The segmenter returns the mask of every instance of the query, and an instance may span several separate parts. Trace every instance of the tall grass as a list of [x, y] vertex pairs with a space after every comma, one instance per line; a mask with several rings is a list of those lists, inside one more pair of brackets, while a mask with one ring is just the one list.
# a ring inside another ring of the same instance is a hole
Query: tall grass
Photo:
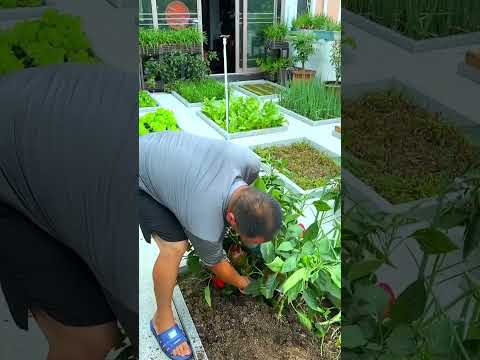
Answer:
[[324, 30], [329, 31], [341, 31], [341, 25], [330, 17], [325, 15], [318, 15], [314, 16], [309, 13], [298, 16], [292, 23], [293, 28], [300, 29]]
[[202, 44], [205, 40], [205, 34], [200, 31], [196, 28], [189, 28], [177, 30], [161, 29], [152, 29], [140, 28], [139, 33], [139, 43], [144, 49], [156, 47], [160, 45], [181, 45], [192, 46]]
[[312, 79], [314, 80], [292, 82], [288, 87], [279, 94], [279, 104], [284, 107], [296, 113], [306, 117], [314, 121], [318, 121], [340, 117], [341, 115], [341, 98], [334, 90], [328, 87], [319, 79]]
[[345, 7], [352, 12], [357, 13], [409, 37], [418, 40], [442, 37], [450, 35], [480, 31], [480, 0], [387, 0], [344, 0]]
[[195, 103], [202, 102], [206, 99], [215, 99], [220, 100], [225, 98], [225, 89], [223, 83], [212, 79], [206, 79], [202, 80], [198, 80], [192, 81], [193, 80], [179, 81], [176, 82], [170, 87], [191, 103]]

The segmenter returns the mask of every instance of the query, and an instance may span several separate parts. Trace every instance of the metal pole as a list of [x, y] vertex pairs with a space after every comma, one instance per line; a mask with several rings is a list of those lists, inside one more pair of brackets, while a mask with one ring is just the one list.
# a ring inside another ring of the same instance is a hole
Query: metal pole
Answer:
[[227, 56], [227, 40], [229, 36], [230, 35], [220, 35], [223, 39], [223, 47], [224, 69], [224, 77], [225, 89], [226, 111], [226, 124], [227, 140], [229, 140], [229, 100], [228, 81], [228, 77]]

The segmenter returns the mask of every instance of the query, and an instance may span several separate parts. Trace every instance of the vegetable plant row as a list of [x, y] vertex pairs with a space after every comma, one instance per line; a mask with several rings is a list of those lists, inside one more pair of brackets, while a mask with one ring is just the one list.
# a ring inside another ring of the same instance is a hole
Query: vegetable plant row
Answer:
[[[232, 133], [237, 132], [262, 129], [277, 127], [284, 125], [286, 122], [285, 118], [281, 115], [278, 109], [274, 103], [270, 101], [263, 104], [251, 97], [235, 97], [230, 100], [229, 123], [229, 127], [228, 131]], [[226, 100], [218, 101], [211, 99], [205, 101], [202, 107], [202, 112], [222, 128], [226, 130]]]
[[196, 28], [190, 28], [174, 30], [170, 29], [157, 29], [141, 28], [139, 31], [139, 40], [140, 46], [146, 49], [149, 49], [157, 47], [161, 45], [179, 45], [192, 46], [201, 45], [205, 40], [205, 34], [200, 31]]
[[28, 7], [36, 7], [41, 6], [45, 4], [45, 0], [0, 0], [0, 8], [7, 8]]
[[79, 17], [61, 14], [55, 10], [46, 10], [39, 20], [27, 21], [17, 23], [12, 29], [0, 32], [0, 75], [27, 68], [50, 64], [57, 64], [66, 62], [89, 63], [94, 63], [98, 61], [95, 56], [86, 35], [82, 30], [82, 25]]
[[197, 103], [202, 102], [206, 99], [215, 99], [220, 100], [225, 98], [225, 88], [223, 84], [215, 80], [211, 79], [204, 79], [200, 80], [190, 80], [178, 81], [170, 85], [169, 84], [169, 89], [175, 91], [191, 103]]
[[443, 37], [450, 35], [480, 31], [480, 2], [476, 0], [460, 0], [456, 1], [444, 0], [392, 0], [388, 1], [378, 0], [346, 0], [344, 4], [347, 9], [366, 17], [393, 30], [401, 33], [415, 40]]
[[[244, 291], [248, 295], [261, 297], [275, 309], [278, 317], [291, 313], [296, 314], [298, 321], [309, 330], [322, 337], [332, 325], [340, 324], [341, 275], [340, 248], [340, 223], [331, 215], [333, 210], [337, 210], [340, 205], [339, 181], [332, 191], [324, 194], [324, 198], [315, 202], [316, 214], [314, 222], [306, 229], [298, 222], [305, 210], [308, 197], [293, 194], [286, 190], [281, 181], [274, 174], [268, 174], [258, 179], [255, 185], [260, 190], [268, 193], [280, 202], [284, 213], [282, 228], [273, 241], [265, 243], [255, 250], [243, 250], [237, 237], [228, 231], [224, 243], [230, 261], [240, 273], [253, 279], [252, 284]], [[222, 294], [231, 295], [234, 291], [231, 287], [215, 279], [206, 281], [205, 300], [211, 306], [211, 295], [210, 282], [217, 288], [222, 288]], [[198, 256], [191, 252], [187, 262], [190, 272], [196, 273], [207, 272], [201, 267]], [[333, 200], [333, 206], [327, 205], [327, 200]], [[332, 230], [325, 230], [328, 226]]]
[[139, 92], [139, 107], [142, 108], [149, 107], [153, 107], [157, 106], [157, 102], [153, 99], [147, 91], [143, 90]]
[[279, 94], [279, 105], [288, 109], [313, 121], [318, 121], [341, 117], [341, 96], [331, 88], [327, 87], [321, 80], [315, 79], [304, 81], [294, 81]]
[[153, 112], [149, 113], [139, 118], [139, 137], [150, 133], [162, 131], [176, 131], [180, 130], [177, 123], [176, 119], [172, 111], [162, 108], [161, 108]]

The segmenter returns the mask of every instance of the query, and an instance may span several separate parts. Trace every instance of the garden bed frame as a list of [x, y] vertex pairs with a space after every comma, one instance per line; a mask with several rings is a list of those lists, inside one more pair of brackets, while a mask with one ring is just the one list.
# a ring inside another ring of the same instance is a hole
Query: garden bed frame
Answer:
[[[334, 153], [308, 138], [303, 137], [284, 140], [282, 140], [257, 144], [251, 145], [249, 146], [252, 151], [257, 148], [266, 148], [276, 146], [286, 146], [294, 144], [303, 142], [308, 144], [317, 150], [328, 155], [332, 160], [336, 158], [340, 158], [340, 155]], [[308, 194], [313, 195], [322, 194], [327, 188], [326, 186], [312, 189], [306, 190], [301, 187], [288, 177], [275, 168], [269, 165], [262, 162], [261, 165], [261, 169], [267, 173], [272, 172], [279, 177], [284, 184], [287, 189], [295, 193], [300, 194]], [[255, 153], [256, 157], [260, 159], [260, 157]]]
[[480, 42], [480, 32], [475, 32], [448, 36], [437, 38], [422, 40], [414, 40], [383, 25], [374, 22], [360, 15], [356, 14], [342, 8], [342, 20], [347, 22], [373, 35], [400, 47], [403, 49], [413, 53], [423, 52], [477, 44]]
[[[296, 29], [292, 32], [297, 33], [306, 32], [314, 35], [316, 40], [319, 41], [323, 41], [330, 42], [334, 41], [341, 40], [341, 32], [339, 31], [322, 30], [316, 29]], [[342, 8], [342, 12], [344, 11]]]
[[278, 99], [278, 94], [266, 95], [258, 95], [242, 87], [242, 85], [246, 85], [267, 84], [278, 88], [281, 90], [284, 88], [280, 85], [267, 80], [251, 80], [249, 81], [245, 81], [232, 83], [232, 88], [237, 91], [243, 94], [248, 96], [253, 97], [259, 100], [273, 100]]
[[200, 110], [196, 113], [200, 118], [224, 138], [228, 140], [233, 139], [254, 136], [270, 134], [274, 133], [281, 132], [288, 130], [288, 124], [277, 127], [246, 131], [231, 133], [229, 133], [218, 125], [211, 119]]
[[[342, 187], [347, 197], [363, 206], [366, 210], [372, 213], [401, 214], [409, 213], [409, 215], [421, 218], [430, 218], [440, 201], [435, 197], [418, 199], [413, 201], [397, 204], [393, 204], [386, 199], [344, 167], [342, 169], [342, 179], [346, 186]], [[461, 128], [476, 125], [471, 120], [412, 87], [411, 85], [401, 82], [394, 78], [367, 83], [356, 84], [346, 88], [343, 94], [347, 102], [358, 98], [372, 91], [379, 91], [393, 89], [397, 90], [406, 96], [409, 101], [418, 106], [428, 111], [436, 113], [440, 113], [449, 120], [448, 124]], [[444, 200], [453, 200], [460, 194], [453, 192], [445, 195]], [[344, 154], [345, 158], [356, 159], [345, 150]]]
[[332, 124], [336, 124], [341, 122], [341, 117], [335, 118], [316, 121], [314, 121], [297, 113], [282, 106], [277, 103], [277, 105], [279, 109], [282, 113], [290, 116], [302, 122], [311, 126], [319, 126]]
[[172, 93], [171, 94], [184, 105], [187, 107], [191, 108], [192, 107], [201, 107], [203, 104], [203, 102], [191, 103], [186, 99], [178, 93], [176, 91], [172, 91]]

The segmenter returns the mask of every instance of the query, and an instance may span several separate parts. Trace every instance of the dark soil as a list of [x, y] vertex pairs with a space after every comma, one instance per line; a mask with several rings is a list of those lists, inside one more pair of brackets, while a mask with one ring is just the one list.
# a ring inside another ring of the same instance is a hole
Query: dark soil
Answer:
[[305, 190], [309, 190], [323, 186], [331, 179], [340, 175], [340, 165], [324, 153], [312, 147], [310, 144], [302, 142], [284, 146], [275, 146], [254, 150], [262, 158], [275, 160], [283, 162], [280, 166], [284, 166], [288, 172], [286, 173], [279, 168], [278, 170], [282, 172], [298, 185]]
[[215, 289], [212, 293], [212, 309], [207, 305], [203, 297], [203, 289], [193, 277], [187, 277], [178, 282], [205, 349], [209, 360], [333, 360], [338, 358], [340, 351], [330, 333], [325, 336], [322, 351], [319, 337], [311, 333], [299, 324], [295, 316], [291, 314], [278, 320], [272, 308], [260, 299], [241, 295], [221, 296]]

